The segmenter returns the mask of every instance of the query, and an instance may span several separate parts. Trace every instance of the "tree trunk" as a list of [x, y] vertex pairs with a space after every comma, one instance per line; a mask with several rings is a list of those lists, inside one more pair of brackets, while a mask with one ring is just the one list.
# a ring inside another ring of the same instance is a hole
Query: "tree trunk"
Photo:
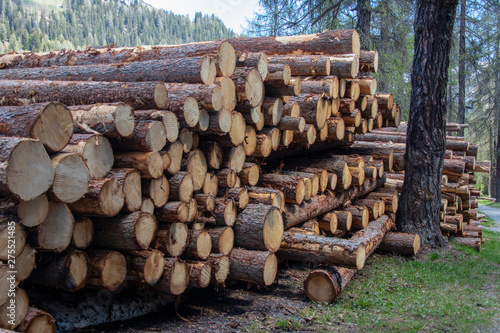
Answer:
[[371, 6], [369, 0], [357, 0], [357, 20], [356, 29], [359, 34], [360, 40], [360, 48], [363, 50], [370, 50], [371, 38], [370, 34], [371, 12]]
[[73, 120], [71, 114], [66, 106], [60, 103], [44, 103], [40, 104], [35, 104], [19, 106], [8, 106], [0, 107], [0, 122], [2, 125], [2, 136], [9, 136], [29, 137], [39, 140], [49, 152], [57, 152], [63, 149], [69, 141], [73, 133]]
[[417, 2], [417, 12], [415, 22], [415, 51], [412, 72], [412, 91], [409, 124], [407, 134], [407, 151], [405, 157], [405, 180], [402, 191], [400, 209], [398, 210], [397, 227], [400, 232], [418, 232], [424, 246], [440, 247], [445, 244], [439, 226], [439, 215], [441, 199], [441, 179], [445, 150], [446, 102], [446, 86], [448, 78], [449, 57], [455, 13], [458, 0], [438, 1], [426, 1]]
[[308, 56], [269, 56], [268, 58], [269, 64], [286, 64], [290, 67], [292, 76], [307, 76], [326, 75], [330, 75], [330, 61], [328, 57], [320, 55], [316, 55], [314, 56], [310, 55]]
[[420, 248], [420, 237], [418, 234], [402, 233], [392, 232], [388, 232], [384, 237], [381, 243], [377, 249], [377, 252], [386, 253], [394, 253], [400, 255], [409, 256], [413, 256], [417, 254]]
[[325, 303], [331, 302], [338, 298], [341, 292], [347, 285], [358, 270], [354, 269], [336, 266], [323, 266], [310, 272], [304, 283], [304, 289], [308, 298], [314, 302]]
[[167, 90], [163, 82], [130, 82], [126, 83], [118, 82], [103, 82], [81, 81], [74, 82], [64, 81], [57, 81], [51, 82], [30, 80], [28, 81], [0, 81], [0, 94], [4, 97], [0, 104], [3, 105], [22, 105], [57, 101], [67, 105], [84, 105], [102, 103], [115, 103], [119, 102], [126, 103], [135, 109], [153, 109], [166, 107], [167, 101]]
[[[460, 20], [459, 43], [459, 53], [458, 86], [459, 84], [458, 91], [458, 120], [460, 124], [465, 124], [465, 81], [466, 77], [465, 70], [466, 53], [465, 44], [465, 28], [466, 13], [465, 15], [466, 7], [466, 0], [460, 0]], [[460, 136], [464, 136], [464, 130], [462, 127], [459, 133]]]

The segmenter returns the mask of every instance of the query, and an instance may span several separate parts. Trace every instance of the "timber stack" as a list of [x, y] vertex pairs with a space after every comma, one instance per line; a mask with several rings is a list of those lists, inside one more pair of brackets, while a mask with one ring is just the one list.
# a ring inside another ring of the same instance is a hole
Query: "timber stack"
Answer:
[[[446, 151], [443, 169], [443, 176], [441, 184], [442, 197], [441, 206], [441, 228], [443, 235], [462, 245], [470, 247], [479, 251], [484, 241], [482, 234], [482, 228], [479, 224], [478, 217], [478, 199], [481, 195], [481, 191], [474, 188], [477, 180], [475, 173], [489, 173], [490, 167], [490, 161], [476, 161], [479, 145], [465, 141], [466, 137], [447, 135], [446, 142]], [[400, 192], [404, 183], [404, 168], [403, 159], [406, 149], [406, 123], [402, 123], [398, 128], [389, 128], [379, 129], [370, 133], [355, 136], [355, 143], [351, 146], [361, 150], [382, 149], [392, 149], [394, 157], [394, 173], [388, 173], [385, 188], [394, 189]], [[447, 124], [447, 132], [457, 132], [465, 126], [458, 124]]]
[[[355, 30], [338, 30], [303, 36], [244, 38], [169, 46], [100, 49], [3, 55], [0, 59], [0, 145], [1, 241], [0, 276], [16, 271], [16, 279], [11, 286], [1, 279], [2, 297], [12, 285], [16, 294], [16, 316], [12, 322], [6, 320], [10, 302], [0, 298], [0, 327], [30, 332], [56, 329], [71, 329], [140, 315], [157, 310], [189, 289], [225, 285], [226, 280], [246, 281], [267, 287], [275, 282], [279, 260], [295, 260], [324, 265], [310, 273], [304, 285], [310, 299], [323, 302], [334, 300], [374, 250], [415, 256], [420, 246], [418, 235], [393, 233], [398, 198], [396, 190], [384, 188], [386, 173], [396, 169], [395, 153], [389, 148], [363, 152], [353, 145], [355, 135], [400, 124], [401, 110], [390, 93], [378, 93], [376, 78], [358, 74], [378, 71], [378, 52], [359, 50], [359, 38]], [[15, 249], [11, 251], [9, 239], [15, 239]]]

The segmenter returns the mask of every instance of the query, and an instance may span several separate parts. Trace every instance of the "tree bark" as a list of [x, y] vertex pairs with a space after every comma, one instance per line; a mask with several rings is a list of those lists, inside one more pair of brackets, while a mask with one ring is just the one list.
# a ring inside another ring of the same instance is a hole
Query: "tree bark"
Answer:
[[398, 212], [397, 225], [398, 230], [404, 232], [415, 232], [419, 234], [424, 246], [440, 247], [445, 244], [439, 226], [439, 215], [441, 199], [441, 180], [445, 150], [446, 102], [446, 88], [448, 77], [449, 58], [455, 13], [458, 0], [438, 1], [425, 0], [417, 2], [417, 12], [415, 20], [415, 51], [412, 72], [412, 91], [409, 124], [407, 134], [407, 151], [405, 157], [406, 173]]
[[29, 80], [30, 81], [9, 81], [0, 81], [0, 95], [5, 96], [0, 103], [2, 105], [22, 105], [57, 101], [66, 105], [84, 105], [102, 103], [112, 103], [121, 102], [126, 103], [135, 109], [153, 109], [166, 107], [167, 102], [167, 90], [163, 82], [130, 82], [126, 83], [118, 82], [103, 82], [81, 81], [72, 82], [66, 81], [53, 81], [53, 82]]
[[265, 251], [253, 251], [241, 249], [234, 249], [229, 256], [230, 264], [230, 273], [228, 277], [230, 279], [240, 280], [267, 286], [271, 285], [274, 281], [277, 275], [278, 262], [276, 257], [273, 253]]
[[370, 34], [371, 12], [371, 6], [369, 0], [357, 0], [357, 20], [356, 29], [359, 34], [360, 40], [360, 48], [363, 50], [370, 50], [371, 38]]

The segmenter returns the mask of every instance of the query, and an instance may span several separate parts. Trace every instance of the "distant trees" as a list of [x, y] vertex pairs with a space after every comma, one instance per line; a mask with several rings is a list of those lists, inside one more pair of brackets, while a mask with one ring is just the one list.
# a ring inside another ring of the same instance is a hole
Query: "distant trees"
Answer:
[[30, 7], [24, 7], [21, 0], [0, 0], [0, 54], [12, 51], [47, 51], [65, 48], [71, 49], [92, 46], [103, 46], [113, 43], [117, 46], [135, 46], [141, 44], [172, 44], [234, 37], [236, 34], [225, 26], [222, 21], [214, 16], [202, 15], [198, 13], [193, 22], [186, 16], [174, 14], [161, 9], [150, 8], [138, 1], [133, 2], [129, 5], [124, 5], [118, 0], [65, 0], [62, 10], [36, 10]]

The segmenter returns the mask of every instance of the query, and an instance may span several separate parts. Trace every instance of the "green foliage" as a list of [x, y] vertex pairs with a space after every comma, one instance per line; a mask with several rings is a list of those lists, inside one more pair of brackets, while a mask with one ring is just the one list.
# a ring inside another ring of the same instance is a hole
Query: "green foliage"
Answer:
[[[400, 104], [403, 112], [403, 120], [407, 120], [409, 108], [411, 87], [410, 77], [413, 54], [413, 30], [414, 2], [409, 0], [380, 0], [371, 2], [371, 24], [370, 29], [372, 49], [379, 51], [379, 73], [375, 75], [379, 86], [379, 91], [390, 92], [395, 96], [396, 103]], [[357, 20], [356, 0], [259, 0], [260, 11], [248, 23], [248, 27], [245, 33], [251, 36], [290, 35], [301, 33], [314, 33], [329, 29], [338, 29], [355, 28]]]
[[14, 0], [0, 0], [0, 53], [28, 51], [38, 52], [65, 49], [85, 48], [89, 46], [103, 46], [113, 44], [117, 46], [134, 46], [142, 44], [172, 44], [211, 40], [234, 37], [234, 32], [226, 27], [221, 20], [212, 15], [210, 16], [197, 13], [193, 21], [186, 16], [178, 15], [159, 9], [152, 8], [141, 1], [133, 1], [126, 5], [117, 0], [24, 0], [24, 3]]
[[494, 321], [500, 310], [500, 304], [497, 300], [500, 293], [500, 287], [498, 283], [500, 263], [500, 234], [485, 230], [483, 236], [486, 240], [481, 252], [456, 245], [425, 255], [421, 255], [416, 259], [408, 259], [397, 256], [376, 255], [369, 258], [365, 267], [349, 284], [334, 304], [312, 304], [289, 320], [276, 320], [275, 325], [279, 330], [287, 331], [293, 322], [295, 331], [334, 332], [338, 331], [361, 332], [439, 332], [443, 331], [458, 332], [484, 332], [495, 331]]

